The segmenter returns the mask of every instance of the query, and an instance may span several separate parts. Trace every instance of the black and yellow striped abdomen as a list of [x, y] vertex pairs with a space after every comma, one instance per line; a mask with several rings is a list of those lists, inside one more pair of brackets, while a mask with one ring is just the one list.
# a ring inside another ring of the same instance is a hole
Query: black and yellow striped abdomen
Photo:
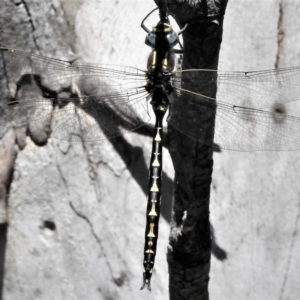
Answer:
[[144, 269], [144, 283], [142, 289], [146, 283], [150, 291], [150, 281], [153, 269], [156, 252], [160, 211], [162, 180], [162, 151], [163, 125], [162, 127], [163, 118], [167, 109], [167, 106], [161, 106], [153, 107], [156, 118], [155, 131], [152, 143], [152, 152], [150, 161], [148, 193], [148, 199], [146, 217], [145, 243], [144, 250], [144, 259], [143, 263]]

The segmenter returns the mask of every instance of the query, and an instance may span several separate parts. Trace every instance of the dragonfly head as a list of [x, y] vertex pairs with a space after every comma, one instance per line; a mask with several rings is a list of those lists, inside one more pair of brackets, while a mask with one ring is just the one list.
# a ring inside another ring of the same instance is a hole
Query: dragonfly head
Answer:
[[164, 23], [160, 22], [155, 26], [153, 27], [152, 31], [149, 32], [146, 37], [145, 43], [152, 48], [158, 49], [157, 48], [162, 46], [164, 47], [166, 51], [174, 47], [178, 42], [179, 44], [179, 38], [177, 33], [173, 30], [171, 25], [167, 23]]

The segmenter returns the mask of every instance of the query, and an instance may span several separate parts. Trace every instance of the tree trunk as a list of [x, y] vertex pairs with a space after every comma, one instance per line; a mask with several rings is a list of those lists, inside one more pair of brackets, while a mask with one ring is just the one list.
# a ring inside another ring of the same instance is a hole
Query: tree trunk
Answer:
[[[173, 161], [175, 172], [175, 190], [171, 228], [168, 251], [170, 299], [209, 299], [208, 289], [211, 249], [211, 239], [209, 217], [209, 203], [210, 189], [213, 161], [213, 145], [205, 145], [188, 137], [169, 125], [168, 130], [168, 147]], [[218, 65], [220, 46], [222, 40], [223, 22], [227, 1], [204, 1], [198, 2], [186, 1], [176, 6], [176, 1], [169, 1], [171, 12], [181, 28], [188, 24], [187, 28], [183, 33], [184, 50], [183, 61], [183, 69], [217, 69]], [[202, 126], [207, 129], [206, 135], [213, 136], [214, 129], [215, 111], [211, 110], [200, 117], [192, 112], [186, 112], [188, 119], [193, 119], [191, 126]], [[194, 91], [199, 93], [204, 92], [214, 98], [216, 97], [216, 84], [208, 84], [203, 87], [199, 84], [194, 86]], [[182, 100], [182, 111], [189, 109], [183, 95]], [[215, 75], [208, 72], [207, 82], [211, 82], [210, 77]]]

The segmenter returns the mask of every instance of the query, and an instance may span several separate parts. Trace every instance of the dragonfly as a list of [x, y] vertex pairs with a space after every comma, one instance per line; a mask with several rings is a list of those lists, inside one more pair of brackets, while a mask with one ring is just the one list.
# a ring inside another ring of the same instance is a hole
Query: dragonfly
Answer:
[[[7, 94], [2, 94], [0, 105], [0, 137], [9, 129], [26, 128], [28, 135], [33, 136], [42, 131], [48, 137], [75, 142], [98, 142], [104, 139], [114, 138], [127, 132], [136, 130], [147, 125], [151, 118], [149, 108], [152, 107], [155, 118], [155, 122], [149, 171], [148, 197], [146, 215], [145, 241], [143, 265], [144, 269], [142, 289], [146, 286], [151, 289], [151, 278], [154, 266], [158, 236], [162, 182], [163, 119], [168, 111], [167, 123], [191, 139], [209, 145], [217, 144], [223, 149], [246, 151], [273, 150], [300, 150], [300, 117], [286, 115], [282, 104], [299, 100], [300, 88], [300, 67], [262, 71], [234, 72], [201, 69], [179, 70], [176, 66], [176, 47], [179, 43], [179, 36], [185, 28], [175, 32], [170, 24], [166, 11], [160, 8], [160, 21], [150, 30], [142, 23], [142, 27], [146, 32], [146, 43], [152, 50], [148, 60], [146, 70], [120, 65], [107, 65], [81, 64], [42, 56], [14, 49], [0, 48], [1, 63], [0, 68], [0, 75], [7, 80]], [[40, 99], [35, 93], [29, 97], [23, 96], [24, 89], [41, 91]], [[217, 88], [217, 95], [206, 91], [198, 92], [201, 87], [212, 86]], [[214, 116], [212, 121], [203, 122], [208, 116]], [[209, 130], [214, 125], [214, 134]]]

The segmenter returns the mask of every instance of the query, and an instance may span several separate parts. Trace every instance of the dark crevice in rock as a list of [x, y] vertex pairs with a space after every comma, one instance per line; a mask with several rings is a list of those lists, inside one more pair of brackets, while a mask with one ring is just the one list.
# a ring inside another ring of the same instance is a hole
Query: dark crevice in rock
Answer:
[[43, 223], [43, 227], [48, 229], [52, 231], [55, 231], [56, 229], [56, 225], [53, 221], [47, 220], [46, 219]]
[[83, 149], [89, 168], [89, 177], [91, 180], [96, 196], [99, 203], [101, 202], [101, 199], [100, 194], [101, 196], [100, 188], [101, 184], [99, 184], [98, 179], [98, 173], [96, 169], [96, 165], [93, 162], [89, 154], [89, 152], [87, 148], [87, 146], [83, 138], [81, 139], [82, 141]]
[[[4, 58], [4, 55], [1, 51], [1, 55], [3, 66], [3, 74], [5, 79], [5, 83], [8, 93], [9, 91], [9, 79], [8, 75], [7, 70], [6, 62]], [[3, 105], [3, 103], [0, 104], [1, 105]]]
[[285, 271], [284, 280], [281, 287], [279, 300], [281, 300], [285, 299], [284, 296], [285, 289], [288, 281], [289, 280], [290, 268], [292, 263], [291, 262], [293, 258], [293, 256], [296, 240], [297, 242], [297, 237], [299, 224], [300, 218], [300, 201], [298, 204], [298, 210], [295, 222], [294, 230], [292, 236], [291, 235], [291, 240], [289, 252], [286, 265]]
[[106, 263], [112, 277], [113, 277], [113, 272], [111, 267], [109, 263], [105, 252], [100, 238], [99, 238], [95, 232], [92, 222], [89, 220], [90, 219], [75, 209], [74, 205], [70, 202], [69, 203], [70, 207], [75, 214], [80, 218], [86, 222], [89, 226], [93, 237], [94, 237], [96, 241], [99, 246], [101, 255], [105, 258]]
[[62, 179], [65, 186], [68, 192], [68, 184], [66, 178], [64, 176], [59, 164], [57, 164], [57, 168]]
[[121, 272], [120, 276], [119, 277], [114, 279], [115, 284], [119, 287], [123, 286], [127, 279], [127, 274], [125, 272]]
[[17, 94], [22, 87], [26, 85], [32, 85], [33, 83], [37, 85], [37, 87], [41, 90], [42, 94], [43, 97], [47, 99], [52, 99], [52, 98], [56, 99], [58, 93], [54, 90], [52, 90], [48, 88], [44, 85], [42, 83], [42, 79], [41, 75], [35, 74], [25, 74], [21, 76], [21, 77], [17, 82], [16, 84], [17, 86], [15, 99], [17, 98]]
[[20, 6], [22, 4], [22, 0], [17, 1], [15, 0], [10, 0], [10, 2], [14, 4], [16, 6]]
[[25, 0], [22, 0], [22, 2], [26, 11], [27, 15], [28, 15], [30, 24], [32, 29], [32, 35], [34, 44], [37, 50], [40, 51], [40, 49], [38, 45], [37, 40], [34, 34], [34, 33], [36, 29], [33, 22], [31, 13], [30, 12], [29, 8]]
[[[8, 180], [5, 185], [6, 189], [6, 199], [5, 197], [6, 204], [6, 206], [8, 202], [8, 198], [10, 194], [10, 190], [13, 179], [14, 172], [14, 168], [12, 168], [8, 178]], [[17, 157], [18, 154], [15, 155], [15, 159], [16, 161]], [[14, 163], [15, 165], [15, 160]]]
[[14, 4], [16, 6], [20, 6], [21, 5], [23, 0], [10, 0], [10, 2]]
[[93, 225], [89, 219], [84, 215], [75, 209], [74, 205], [70, 202], [69, 203], [69, 204], [71, 208], [77, 216], [84, 220], [89, 226], [91, 230], [91, 232], [93, 236], [99, 245], [102, 252], [104, 255], [103, 247], [100, 239], [96, 234], [94, 230]]
[[50, 7], [52, 8], [56, 15], [57, 15], [57, 10], [53, 4], [51, 4]]
[[283, 48], [284, 33], [283, 26], [283, 18], [284, 14], [283, 9], [283, 4], [282, 0], [281, 1], [279, 4], [279, 13], [278, 24], [277, 31], [278, 29], [277, 37], [277, 41], [278, 47], [276, 56], [275, 67], [277, 69], [279, 68], [281, 56], [282, 56]]

